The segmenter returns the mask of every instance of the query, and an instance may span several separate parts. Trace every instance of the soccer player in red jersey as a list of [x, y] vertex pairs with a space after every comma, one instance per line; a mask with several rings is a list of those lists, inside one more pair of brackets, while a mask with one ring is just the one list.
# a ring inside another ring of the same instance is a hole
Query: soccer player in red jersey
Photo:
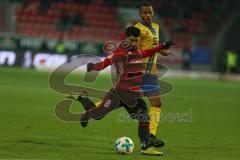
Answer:
[[145, 101], [141, 98], [142, 94], [141, 87], [141, 76], [144, 71], [144, 64], [142, 58], [150, 57], [162, 49], [168, 49], [173, 43], [170, 41], [165, 44], [161, 44], [151, 49], [145, 50], [138, 50], [137, 48], [138, 38], [140, 34], [140, 30], [135, 27], [128, 27], [125, 33], [127, 37], [127, 41], [122, 42], [117, 49], [113, 52], [112, 56], [108, 57], [101, 62], [95, 64], [89, 63], [87, 66], [87, 71], [99, 71], [105, 68], [110, 65], [115, 64], [117, 76], [116, 81], [113, 85], [112, 89], [108, 93], [103, 99], [99, 107], [95, 107], [95, 104], [88, 99], [88, 97], [78, 97], [78, 99], [83, 105], [86, 111], [82, 114], [81, 119], [81, 126], [86, 127], [89, 119], [98, 119], [104, 116], [111, 111], [122, 106], [125, 108], [131, 117], [131, 118], [136, 119], [139, 121], [138, 133], [141, 144], [141, 153], [145, 155], [163, 155], [163, 153], [156, 150], [149, 142], [149, 138], [150, 134], [149, 129], [149, 116], [147, 107]]
[[117, 73], [117, 79], [109, 93], [104, 97], [99, 107], [95, 108], [95, 105], [89, 99], [85, 97], [80, 100], [86, 108], [86, 112], [84, 112], [81, 118], [81, 123], [84, 128], [90, 119], [96, 119], [100, 118], [108, 113], [113, 110], [121, 106], [125, 108], [132, 118], [139, 120], [139, 127], [138, 131], [141, 144], [141, 153], [148, 155], [162, 155], [163, 153], [158, 151], [152, 147], [149, 141], [149, 116], [145, 101], [141, 98], [142, 94], [141, 89], [141, 76], [144, 70], [144, 65], [142, 59], [153, 55], [162, 49], [168, 49], [173, 42], [168, 42], [164, 45], [161, 44], [151, 49], [145, 50], [137, 50], [137, 45], [138, 39], [140, 32], [136, 27], [130, 27], [126, 29], [127, 41], [121, 43], [119, 47], [113, 52], [112, 56], [105, 59], [104, 61], [94, 64], [91, 63], [87, 65], [87, 70], [90, 71], [94, 70], [99, 71], [105, 68], [110, 65], [115, 64]]

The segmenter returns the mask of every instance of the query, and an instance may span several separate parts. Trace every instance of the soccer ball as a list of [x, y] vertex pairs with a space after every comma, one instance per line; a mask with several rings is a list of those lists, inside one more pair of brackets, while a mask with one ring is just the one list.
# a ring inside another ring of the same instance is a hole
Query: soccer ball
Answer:
[[132, 153], [134, 148], [134, 144], [132, 140], [130, 138], [126, 137], [120, 137], [122, 138], [118, 138], [115, 143], [115, 150], [119, 153], [123, 154], [127, 154]]

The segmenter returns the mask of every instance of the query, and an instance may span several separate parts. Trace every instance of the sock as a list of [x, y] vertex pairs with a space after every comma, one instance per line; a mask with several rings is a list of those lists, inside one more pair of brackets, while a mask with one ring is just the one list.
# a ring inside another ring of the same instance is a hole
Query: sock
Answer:
[[139, 122], [138, 130], [138, 134], [141, 144], [141, 149], [144, 150], [148, 148], [149, 146], [149, 122]]
[[[96, 109], [97, 108], [98, 108], [102, 102], [102, 100], [101, 100], [97, 102], [95, 102]], [[103, 118], [104, 116], [100, 117], [95, 120], [99, 120]]]
[[155, 106], [151, 106], [150, 109], [150, 134], [156, 135], [158, 125], [159, 125], [160, 120], [161, 108]]
[[81, 102], [85, 110], [88, 111], [96, 107], [94, 103], [87, 97], [78, 97], [78, 101]]
[[95, 104], [96, 107], [99, 107], [102, 101], [101, 100], [97, 102]]

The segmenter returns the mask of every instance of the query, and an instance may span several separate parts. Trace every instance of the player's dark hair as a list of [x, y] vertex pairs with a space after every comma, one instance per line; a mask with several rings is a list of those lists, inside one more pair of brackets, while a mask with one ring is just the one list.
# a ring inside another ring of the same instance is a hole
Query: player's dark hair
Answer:
[[130, 36], [139, 37], [140, 35], [140, 30], [137, 28], [133, 26], [131, 26], [127, 28], [126, 27], [125, 34], [128, 38]]
[[152, 7], [152, 4], [149, 2], [145, 2], [141, 4], [139, 8], [139, 12], [141, 12], [141, 9], [144, 7]]

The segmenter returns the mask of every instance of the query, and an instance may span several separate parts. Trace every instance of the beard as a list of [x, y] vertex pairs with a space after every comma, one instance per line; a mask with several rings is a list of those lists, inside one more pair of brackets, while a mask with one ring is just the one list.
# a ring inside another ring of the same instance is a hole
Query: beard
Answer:
[[137, 50], [137, 46], [133, 45], [134, 46], [129, 47], [128, 51], [136, 51]]

